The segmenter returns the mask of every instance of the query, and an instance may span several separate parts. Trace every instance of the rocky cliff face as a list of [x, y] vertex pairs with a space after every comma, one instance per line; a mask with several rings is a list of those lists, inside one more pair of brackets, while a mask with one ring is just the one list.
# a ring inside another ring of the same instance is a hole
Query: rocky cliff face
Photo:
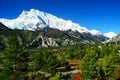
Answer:
[[54, 47], [62, 46], [66, 46], [73, 45], [81, 43], [88, 44], [94, 44], [99, 43], [106, 40], [107, 38], [101, 35], [93, 35], [89, 33], [80, 33], [77, 31], [68, 30], [66, 31], [62, 31], [58, 29], [52, 28], [48, 26], [46, 26], [46, 27], [42, 29], [38, 29], [34, 31], [25, 30], [13, 29], [13, 30], [8, 28], [1, 23], [0, 30], [1, 28], [0, 33], [0, 47], [2, 50], [4, 43], [2, 42], [6, 42], [4, 40], [6, 39], [7, 40], [8, 37], [12, 35], [14, 35], [19, 38], [19, 40], [22, 46], [23, 45], [25, 47], [33, 47], [38, 48], [42, 46], [45, 47], [51, 47], [56, 46]]
[[30, 47], [38, 47], [42, 46], [43, 47], [51, 47], [49, 46], [53, 47], [52, 46], [58, 47], [59, 46], [55, 39], [51, 38], [46, 37], [48, 36], [44, 36], [40, 34], [38, 34], [40, 35], [29, 44], [27, 45]]
[[[31, 11], [24, 11], [15, 19], [9, 20], [11, 19], [0, 18], [0, 22], [3, 22], [1, 23], [0, 24], [0, 36], [2, 36], [6, 38], [12, 34], [12, 35], [16, 34], [17, 38], [18, 37], [22, 44], [32, 47], [38, 47], [42, 46], [46, 47], [53, 46], [60, 46], [73, 45], [81, 43], [88, 44], [94, 44], [99, 43], [108, 39], [108, 38], [103, 35], [103, 34], [96, 30], [88, 30], [87, 28], [80, 26], [80, 25], [69, 20], [65, 20], [61, 18], [59, 18], [51, 14], [37, 10], [33, 9], [29, 10]], [[11, 31], [6, 31], [9, 30]], [[5, 25], [7, 26], [4, 26]]]
[[73, 45], [81, 43], [88, 44], [94, 44], [99, 43], [107, 39], [107, 38], [101, 35], [97, 36], [94, 36], [89, 33], [80, 33], [76, 31], [69, 30], [67, 31], [59, 31], [61, 30], [50, 28], [49, 26], [47, 27], [46, 27], [41, 30], [37, 30], [38, 33], [41, 33], [36, 37], [38, 38], [36, 38], [27, 46], [32, 47], [38, 47], [42, 46], [47, 47], [53, 46], [57, 47], [60, 46], [64, 46]]

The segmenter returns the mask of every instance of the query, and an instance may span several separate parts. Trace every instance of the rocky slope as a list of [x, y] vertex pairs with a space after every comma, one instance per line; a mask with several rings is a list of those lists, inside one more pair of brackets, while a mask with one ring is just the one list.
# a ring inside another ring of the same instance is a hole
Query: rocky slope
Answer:
[[114, 37], [108, 40], [107, 42], [120, 42], [120, 34], [119, 34]]
[[[16, 36], [20, 38], [21, 44], [26, 45], [30, 47], [34, 47], [47, 46], [45, 47], [54, 46], [60, 46], [73, 45], [81, 43], [88, 44], [92, 44], [99, 43], [108, 39], [108, 38], [103, 35], [103, 34], [96, 30], [89, 30], [84, 27], [81, 27], [80, 25], [69, 20], [65, 20], [61, 18], [59, 18], [51, 14], [40, 11], [38, 10], [32, 9], [29, 11], [24, 11], [15, 19], [10, 20], [8, 19], [0, 19], [0, 22], [3, 22], [0, 25], [0, 34], [1, 40], [0, 42], [3, 43], [5, 38], [6, 39], [8, 38], [6, 37], [16, 34]], [[5, 25], [7, 26], [4, 26]], [[7, 31], [8, 30], [10, 31]]]
[[13, 29], [13, 30], [8, 28], [4, 25], [1, 22], [0, 27], [0, 40], [1, 38], [0, 43], [0, 48], [2, 49], [5, 43], [4, 43], [7, 39], [8, 37], [13, 35], [19, 38], [20, 43], [25, 47], [33, 47], [37, 48], [42, 46], [46, 47], [50, 47], [54, 46], [58, 47], [59, 46], [66, 46], [73, 45], [81, 43], [88, 44], [92, 44], [99, 43], [107, 39], [107, 38], [103, 36], [102, 35], [100, 39], [100, 35], [98, 36], [93, 36], [92, 34], [88, 33], [80, 33], [77, 31], [67, 30], [69, 31], [62, 31], [58, 29], [52, 28], [51, 28], [48, 26], [45, 27], [45, 28], [34, 31], [25, 30]]

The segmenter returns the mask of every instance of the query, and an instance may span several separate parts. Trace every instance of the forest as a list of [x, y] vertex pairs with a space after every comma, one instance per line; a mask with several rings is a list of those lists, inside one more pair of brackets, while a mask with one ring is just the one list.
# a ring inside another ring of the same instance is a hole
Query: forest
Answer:
[[91, 44], [93, 45], [87, 44], [82, 44], [82, 43], [74, 45], [68, 46], [51, 47], [47, 47], [31, 48], [33, 47], [28, 48], [25, 46], [23, 46], [15, 36], [11, 36], [6, 40], [5, 44], [4, 49], [0, 50], [0, 80], [120, 80], [120, 42], [112, 42], [97, 44]]

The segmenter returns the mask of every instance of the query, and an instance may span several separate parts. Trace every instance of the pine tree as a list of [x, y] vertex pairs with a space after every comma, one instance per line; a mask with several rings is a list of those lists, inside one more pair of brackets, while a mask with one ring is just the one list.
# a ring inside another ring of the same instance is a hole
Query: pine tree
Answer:
[[6, 61], [8, 61], [9, 66], [8, 64], [9, 71], [7, 71], [11, 73], [8, 73], [10, 78], [10, 74], [13, 73], [14, 77], [14, 79], [18, 79], [20, 77], [21, 73], [19, 68], [17, 68], [18, 64], [21, 64], [19, 63], [23, 64], [23, 60], [25, 60], [24, 50], [23, 49], [19, 42], [19, 41], [16, 36], [10, 36], [7, 40], [6, 45], [6, 49], [5, 47], [4, 53]]
[[85, 55], [82, 61], [82, 63], [80, 67], [80, 68], [82, 72], [82, 76], [83, 74], [82, 80], [90, 80], [88, 79], [93, 80], [97, 77], [95, 76], [98, 76], [97, 72], [98, 73], [97, 65], [98, 67], [98, 56], [99, 56], [97, 52], [97, 49], [95, 48], [92, 49], [88, 50], [87, 54]]

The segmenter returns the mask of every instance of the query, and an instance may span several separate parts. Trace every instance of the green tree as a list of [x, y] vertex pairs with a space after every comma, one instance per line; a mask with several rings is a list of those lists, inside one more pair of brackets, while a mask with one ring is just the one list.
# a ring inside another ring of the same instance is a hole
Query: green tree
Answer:
[[36, 70], [41, 70], [49, 72], [54, 73], [56, 72], [56, 68], [59, 64], [59, 62], [56, 57], [57, 56], [52, 55], [54, 54], [49, 51], [45, 49], [47, 48], [40, 48], [40, 50], [35, 54], [34, 59], [33, 69]]
[[51, 80], [62, 80], [61, 75], [59, 72], [55, 74], [56, 75], [48, 79]]
[[68, 63], [67, 60], [66, 60], [64, 55], [62, 55], [60, 61], [59, 59], [60, 65], [60, 66], [64, 66]]
[[[14, 79], [18, 79], [20, 76], [21, 74], [22, 76], [22, 73], [20, 69], [18, 68], [17, 67], [18, 64], [23, 64], [21, 65], [26, 64], [27, 64], [25, 60], [27, 59], [26, 56], [25, 54], [24, 56], [24, 51], [22, 46], [21, 46], [17, 37], [18, 36], [12, 36], [8, 37], [6, 44], [5, 51], [4, 49], [5, 60], [8, 61], [8, 65], [9, 63], [8, 68], [10, 68], [8, 70], [10, 71], [7, 71], [11, 73], [8, 73], [10, 77], [10, 74], [13, 74], [14, 75]], [[2, 63], [5, 64], [7, 63]], [[6, 68], [7, 68], [7, 67], [3, 67]]]
[[[102, 66], [102, 70], [104, 71], [105, 77], [106, 79], [109, 78], [112, 73], [116, 70], [117, 64], [118, 62], [119, 64], [120, 59], [119, 55], [116, 54], [118, 53], [112, 53], [108, 56], [105, 56], [103, 59], [101, 66]], [[113, 77], [114, 77], [114, 76], [113, 75]]]
[[9, 60], [4, 60], [3, 65], [2, 63], [3, 67], [2, 70], [0, 72], [0, 80], [9, 80], [9, 79], [10, 75], [9, 77], [10, 69], [9, 71], [10, 67], [9, 65], [11, 64], [7, 61]]
[[37, 70], [41, 69], [44, 63], [43, 61], [43, 57], [44, 57], [42, 52], [38, 52], [40, 53], [36, 53], [34, 59], [33, 69], [36, 70]]
[[98, 56], [99, 56], [97, 52], [97, 49], [95, 48], [91, 48], [93, 49], [88, 50], [87, 54], [85, 55], [82, 61], [82, 63], [80, 67], [81, 70], [83, 75], [82, 79], [85, 80], [90, 80], [88, 79], [93, 80], [97, 77], [95, 76], [98, 76], [97, 72], [98, 73], [97, 65], [98, 67]]

